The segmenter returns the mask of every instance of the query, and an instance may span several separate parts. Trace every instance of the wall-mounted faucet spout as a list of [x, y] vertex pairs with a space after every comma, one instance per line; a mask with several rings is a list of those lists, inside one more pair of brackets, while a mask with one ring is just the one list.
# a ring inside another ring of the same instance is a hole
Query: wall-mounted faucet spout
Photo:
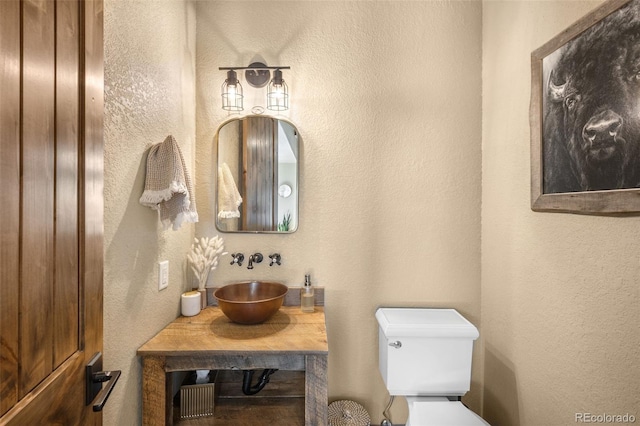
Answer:
[[260, 253], [256, 253], [249, 256], [249, 262], [247, 268], [248, 269], [252, 269], [254, 268], [253, 263], [261, 263], [263, 259], [263, 255]]

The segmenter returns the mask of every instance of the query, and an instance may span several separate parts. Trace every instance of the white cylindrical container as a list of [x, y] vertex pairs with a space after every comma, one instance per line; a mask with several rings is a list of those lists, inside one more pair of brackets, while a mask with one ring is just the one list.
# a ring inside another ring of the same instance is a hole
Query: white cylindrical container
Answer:
[[190, 291], [182, 294], [181, 297], [181, 312], [183, 316], [195, 316], [200, 312], [201, 308], [201, 294], [197, 291]]

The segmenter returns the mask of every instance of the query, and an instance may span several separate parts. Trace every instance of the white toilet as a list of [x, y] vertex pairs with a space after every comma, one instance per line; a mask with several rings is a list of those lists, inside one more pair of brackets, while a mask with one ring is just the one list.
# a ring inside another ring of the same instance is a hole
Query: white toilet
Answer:
[[379, 325], [379, 368], [390, 395], [400, 395], [406, 398], [409, 410], [408, 426], [472, 426], [489, 425], [483, 419], [463, 405], [460, 399], [470, 388], [473, 341], [479, 337], [478, 329], [454, 309], [402, 308], [379, 308], [375, 315]]

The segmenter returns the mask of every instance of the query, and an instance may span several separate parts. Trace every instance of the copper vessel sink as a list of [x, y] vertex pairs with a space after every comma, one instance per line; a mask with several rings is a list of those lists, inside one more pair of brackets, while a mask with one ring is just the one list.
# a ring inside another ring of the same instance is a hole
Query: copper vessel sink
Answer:
[[248, 281], [231, 284], [221, 287], [214, 292], [214, 296], [218, 301], [218, 305], [222, 311], [231, 321], [242, 324], [257, 324], [265, 321], [277, 312], [282, 305], [284, 297], [288, 291], [288, 287], [283, 284], [275, 282], [255, 281]]

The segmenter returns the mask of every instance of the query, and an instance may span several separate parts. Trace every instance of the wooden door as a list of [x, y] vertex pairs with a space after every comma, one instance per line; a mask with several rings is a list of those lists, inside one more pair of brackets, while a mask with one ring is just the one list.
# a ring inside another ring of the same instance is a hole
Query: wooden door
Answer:
[[18, 425], [45, 424], [101, 424], [102, 416], [85, 403], [85, 366], [95, 353], [102, 350], [103, 201], [103, 89], [102, 0], [0, 0], [0, 345], [0, 424]]
[[243, 120], [243, 179], [244, 197], [242, 207], [242, 230], [247, 231], [277, 231], [277, 225], [278, 142], [277, 140], [278, 130], [277, 120], [266, 117], [252, 117], [252, 120]]

